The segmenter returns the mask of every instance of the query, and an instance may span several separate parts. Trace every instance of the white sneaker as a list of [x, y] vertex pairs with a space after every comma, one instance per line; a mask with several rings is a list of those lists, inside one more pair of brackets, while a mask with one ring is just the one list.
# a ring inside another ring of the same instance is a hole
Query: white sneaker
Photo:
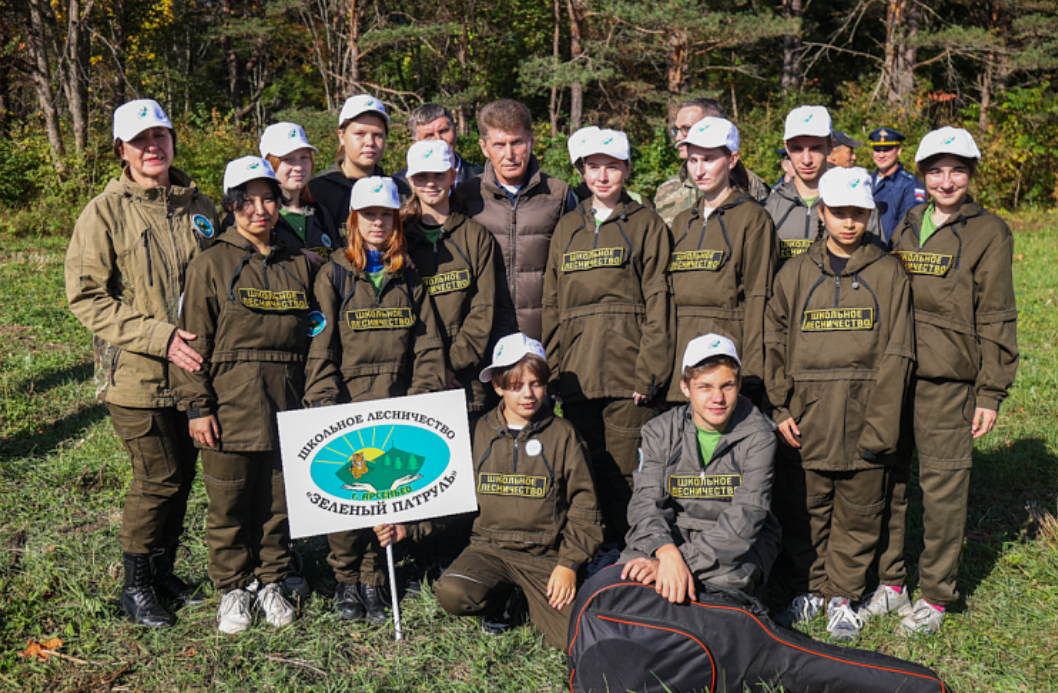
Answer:
[[854, 612], [847, 598], [835, 597], [830, 600], [827, 609], [828, 621], [827, 630], [832, 639], [845, 642], [849, 642], [857, 639], [863, 626], [863, 619]]
[[899, 611], [902, 615], [910, 611], [911, 604], [906, 587], [902, 587], [899, 591], [890, 585], [881, 585], [865, 599], [857, 610], [857, 614], [862, 620], [875, 616], [881, 616], [894, 611]]
[[217, 615], [218, 629], [222, 632], [230, 634], [237, 634], [245, 632], [252, 626], [253, 616], [250, 609], [252, 598], [251, 593], [243, 589], [235, 589], [224, 593]]
[[914, 604], [910, 611], [901, 621], [898, 628], [900, 634], [906, 636], [918, 634], [929, 636], [936, 634], [941, 629], [947, 612], [938, 609], [920, 597]]
[[291, 624], [295, 619], [296, 611], [284, 597], [281, 583], [272, 583], [265, 586], [258, 591], [256, 605], [258, 609], [264, 612], [267, 622], [274, 627], [281, 627]]
[[823, 598], [807, 593], [802, 592], [797, 595], [786, 610], [776, 616], [775, 621], [780, 625], [786, 628], [790, 628], [796, 623], [807, 622], [812, 620], [823, 610], [825, 603]]

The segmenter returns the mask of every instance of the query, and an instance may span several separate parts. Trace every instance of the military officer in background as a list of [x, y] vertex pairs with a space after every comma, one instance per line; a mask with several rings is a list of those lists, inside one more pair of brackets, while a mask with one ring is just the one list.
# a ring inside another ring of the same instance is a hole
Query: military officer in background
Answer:
[[857, 160], [857, 156], [854, 150], [862, 145], [864, 142], [851, 138], [846, 132], [835, 129], [833, 131], [834, 146], [828, 159], [828, 163], [844, 168], [852, 168], [855, 164]]
[[904, 135], [891, 128], [882, 127], [874, 130], [867, 136], [871, 143], [873, 160], [878, 169], [871, 175], [874, 199], [876, 203], [886, 244], [908, 210], [917, 205], [926, 202], [926, 193], [924, 184], [902, 166], [899, 159], [902, 152], [902, 142], [906, 139]]

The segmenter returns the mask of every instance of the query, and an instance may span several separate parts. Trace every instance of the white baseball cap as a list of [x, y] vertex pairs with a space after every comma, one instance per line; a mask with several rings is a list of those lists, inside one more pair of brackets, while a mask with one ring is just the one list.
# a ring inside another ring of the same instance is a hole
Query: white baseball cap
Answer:
[[256, 156], [246, 156], [227, 163], [223, 179], [223, 189], [225, 194], [236, 187], [255, 179], [268, 179], [277, 180], [272, 166], [264, 159]]
[[300, 125], [288, 122], [280, 122], [267, 127], [262, 134], [259, 146], [260, 153], [263, 158], [269, 155], [281, 157], [299, 149], [308, 148], [314, 151], [319, 151], [309, 143], [304, 130]]
[[580, 129], [571, 135], [567, 143], [569, 153], [571, 162], [574, 166], [584, 156], [583, 151], [583, 147], [587, 142], [595, 133], [599, 132], [599, 128], [595, 126], [588, 126]]
[[630, 162], [630, 148], [627, 136], [622, 132], [610, 129], [601, 129], [589, 134], [587, 139], [579, 148], [580, 157], [585, 158], [597, 154], [605, 155], [626, 162]]
[[395, 181], [391, 177], [375, 176], [359, 179], [353, 186], [350, 195], [350, 210], [360, 210], [371, 207], [381, 207], [393, 209], [400, 209], [399, 195]]
[[732, 357], [741, 367], [741, 361], [737, 353], [734, 343], [726, 337], [713, 333], [693, 338], [686, 347], [683, 357], [681, 370], [696, 366], [711, 357], [722, 355]]
[[482, 383], [491, 382], [494, 369], [512, 366], [528, 355], [535, 355], [546, 361], [546, 353], [540, 342], [521, 333], [514, 333], [501, 338], [494, 347], [492, 361], [490, 365], [481, 371], [479, 379]]
[[406, 155], [407, 167], [406, 174], [409, 178], [417, 173], [430, 172], [443, 173], [453, 169], [455, 165], [453, 154], [447, 143], [442, 140], [424, 140], [412, 144]]
[[832, 121], [828, 110], [822, 106], [801, 106], [792, 110], [785, 119], [785, 129], [783, 139], [787, 141], [799, 136], [832, 137]]
[[113, 129], [113, 140], [129, 141], [145, 130], [155, 127], [162, 127], [172, 130], [173, 126], [169, 118], [159, 104], [151, 99], [138, 99], [119, 106], [114, 112]]
[[381, 101], [368, 94], [360, 94], [346, 99], [340, 113], [338, 122], [339, 128], [346, 122], [364, 113], [375, 113], [379, 115], [389, 124], [390, 119]]
[[704, 118], [693, 125], [685, 138], [677, 143], [677, 147], [691, 145], [709, 149], [725, 147], [733, 153], [739, 151], [740, 138], [736, 127], [727, 119], [709, 116]]
[[947, 126], [926, 134], [921, 141], [915, 156], [916, 163], [938, 154], [950, 154], [966, 158], [981, 159], [981, 153], [972, 135], [964, 129]]
[[849, 206], [864, 209], [875, 209], [876, 205], [874, 201], [870, 174], [862, 167], [845, 168], [841, 167], [834, 167], [823, 174], [819, 181], [819, 194], [823, 202], [828, 208], [843, 207]]

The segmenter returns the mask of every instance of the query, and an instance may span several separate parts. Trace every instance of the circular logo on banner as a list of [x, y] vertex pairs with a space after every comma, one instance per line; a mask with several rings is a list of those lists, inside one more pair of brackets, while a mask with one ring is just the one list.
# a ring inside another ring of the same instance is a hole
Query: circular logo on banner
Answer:
[[321, 237], [322, 242], [324, 246], [330, 248], [332, 247], [332, 243], [331, 239], [328, 234], [324, 233]]
[[322, 491], [333, 496], [358, 501], [375, 501], [407, 495], [427, 486], [441, 476], [449, 462], [450, 453], [447, 441], [440, 435], [430, 430], [408, 425], [382, 425], [365, 427], [329, 441], [312, 459], [310, 473], [313, 483]]
[[321, 333], [327, 324], [326, 318], [322, 312], [318, 311], [313, 311], [308, 314], [308, 336], [314, 337]]
[[531, 439], [526, 443], [525, 448], [528, 455], [533, 456], [539, 456], [542, 451], [542, 445], [539, 440], [535, 439]]
[[203, 237], [209, 239], [214, 237], [215, 230], [209, 219], [200, 214], [197, 214], [192, 217], [192, 221], [198, 233]]

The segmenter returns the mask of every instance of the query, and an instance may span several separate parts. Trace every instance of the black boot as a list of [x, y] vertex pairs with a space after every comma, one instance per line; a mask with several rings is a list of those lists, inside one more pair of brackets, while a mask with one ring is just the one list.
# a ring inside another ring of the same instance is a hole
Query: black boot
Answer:
[[360, 593], [366, 614], [366, 619], [369, 623], [376, 624], [386, 623], [389, 619], [382, 587], [364, 584], [360, 585]]
[[192, 587], [188, 585], [174, 573], [174, 566], [178, 544], [174, 544], [156, 549], [151, 553], [151, 566], [155, 591], [158, 597], [181, 603], [186, 606], [197, 606], [204, 603], [205, 599], [198, 587]]
[[154, 590], [150, 554], [139, 554], [123, 553], [123, 560], [125, 575], [124, 586], [121, 593], [120, 604], [122, 610], [134, 624], [155, 628], [173, 626], [174, 617], [162, 607]]
[[338, 583], [335, 591], [334, 608], [343, 620], [358, 620], [364, 617], [364, 606], [360, 597], [358, 583], [349, 584], [343, 583]]

